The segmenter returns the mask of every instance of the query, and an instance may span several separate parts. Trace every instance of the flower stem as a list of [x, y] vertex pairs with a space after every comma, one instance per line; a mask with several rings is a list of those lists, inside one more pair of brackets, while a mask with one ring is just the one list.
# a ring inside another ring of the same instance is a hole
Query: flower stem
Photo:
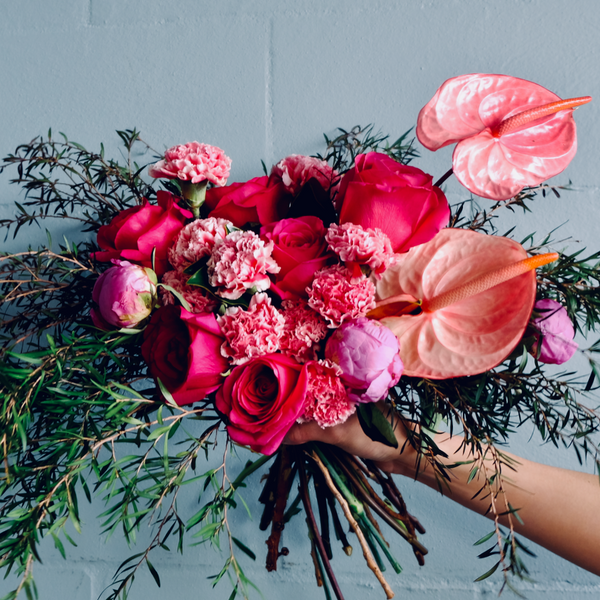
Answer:
[[183, 197], [186, 199], [190, 207], [195, 218], [199, 218], [200, 214], [200, 207], [204, 204], [208, 180], [205, 180], [199, 183], [195, 184], [185, 181], [179, 180], [179, 185], [181, 189]]
[[368, 566], [373, 572], [377, 578], [385, 592], [388, 600], [394, 597], [394, 593], [384, 577], [374, 559], [364, 534], [353, 515], [349, 505], [347, 501], [334, 484], [330, 472], [320, 459], [318, 449], [311, 454], [312, 457], [323, 474], [327, 484], [341, 506], [345, 516], [358, 539]]
[[451, 167], [447, 172], [438, 179], [434, 184], [435, 187], [439, 187], [453, 174], [453, 170]]
[[323, 567], [327, 575], [333, 589], [335, 595], [338, 600], [344, 600], [344, 598], [338, 584], [331, 566], [321, 537], [319, 534], [314, 514], [311, 507], [308, 489], [306, 472], [304, 466], [303, 461], [299, 461], [300, 492], [307, 517], [307, 521], [314, 537], [314, 541], [320, 556]]

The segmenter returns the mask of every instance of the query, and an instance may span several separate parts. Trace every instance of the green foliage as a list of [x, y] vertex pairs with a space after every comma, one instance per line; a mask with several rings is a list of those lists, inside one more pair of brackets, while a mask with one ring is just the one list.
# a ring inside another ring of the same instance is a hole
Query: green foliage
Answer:
[[[232, 534], [228, 517], [230, 509], [248, 510], [240, 491], [270, 463], [260, 502], [265, 505], [259, 528], [271, 528], [267, 566], [277, 567], [281, 529], [302, 508], [306, 513], [315, 571], [324, 581], [326, 594], [342, 597], [329, 562], [333, 556], [330, 528], [346, 553], [352, 552], [339, 498], [347, 503], [377, 564], [401, 570], [374, 517], [408, 542], [421, 565], [427, 552], [416, 536], [425, 530], [408, 512], [393, 480], [374, 465], [327, 446], [282, 449], [273, 456], [249, 460], [237, 476], [229, 478], [228, 460], [232, 450], [218, 433], [224, 429], [210, 398], [186, 408], [165, 402], [149, 377], [139, 350], [141, 333], [101, 332], [89, 320], [92, 288], [99, 272], [90, 255], [96, 248], [92, 242], [54, 247], [50, 238], [47, 248], [0, 255], [0, 499], [0, 568], [19, 575], [22, 583], [6, 598], [37, 596], [32, 571], [43, 538], [50, 538], [63, 557], [75, 543], [69, 531], [80, 531], [80, 501], [99, 497], [105, 506], [100, 518], [106, 537], [118, 532], [133, 546], [142, 524], [155, 523], [150, 543], [121, 564], [103, 599], [125, 599], [142, 565], [160, 586], [159, 562], [149, 557], [156, 549], [183, 551], [187, 543], [214, 545], [227, 553], [223, 567], [211, 580], [214, 586], [227, 576], [233, 587], [231, 598], [250, 595], [253, 586], [241, 567], [256, 560], [256, 545]], [[499, 527], [500, 515], [518, 520], [518, 512], [500, 502], [504, 495], [498, 485], [502, 471], [513, 467], [509, 458], [498, 449], [516, 427], [532, 423], [542, 441], [571, 448], [581, 460], [589, 456], [600, 467], [596, 386], [600, 373], [595, 361], [600, 341], [585, 350], [590, 366], [589, 377], [566, 372], [551, 375], [527, 351], [527, 335], [514, 353], [495, 369], [477, 376], [436, 381], [403, 377], [390, 394], [391, 424], [369, 405], [358, 414], [372, 438], [394, 445], [393, 427], [404, 427], [422, 462], [433, 465], [442, 490], [450, 479], [432, 435], [438, 420], [443, 418], [473, 452], [472, 478], [483, 474], [481, 493], [495, 519], [495, 530], [479, 542], [493, 544], [480, 555], [496, 562], [480, 580], [500, 569], [511, 586], [510, 576], [528, 577], [521, 555], [529, 553], [510, 527]], [[117, 132], [125, 147], [125, 165], [88, 151], [65, 137], [32, 140], [4, 159], [2, 169], [17, 170], [11, 181], [25, 190], [25, 200], [17, 205], [15, 218], [0, 221], [7, 235], [23, 234], [23, 226], [43, 223], [46, 218], [75, 219], [85, 231], [95, 232], [118, 212], [156, 194], [142, 178], [144, 168], [131, 158], [149, 151], [136, 130]], [[539, 295], [560, 300], [584, 336], [600, 324], [599, 254], [577, 251], [538, 271]], [[343, 130], [333, 139], [326, 138], [325, 157], [341, 174], [351, 167], [357, 154], [376, 149], [405, 164], [417, 156], [407, 133], [393, 142], [370, 126]], [[542, 186], [481, 211], [472, 199], [453, 207], [451, 226], [497, 234], [496, 220], [502, 209], [528, 211], [537, 194], [558, 190]], [[183, 515], [176, 502], [183, 488], [198, 490], [195, 514]], [[209, 468], [205, 462], [220, 441], [223, 458], [218, 466]], [[528, 239], [532, 252], [550, 243], [548, 238], [536, 246]], [[203, 270], [198, 268], [196, 285], [203, 285]], [[307, 486], [312, 485], [317, 512]]]

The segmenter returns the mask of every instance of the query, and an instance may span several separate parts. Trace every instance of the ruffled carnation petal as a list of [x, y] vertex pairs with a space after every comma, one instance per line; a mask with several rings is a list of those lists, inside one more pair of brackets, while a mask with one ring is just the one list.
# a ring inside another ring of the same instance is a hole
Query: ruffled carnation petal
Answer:
[[266, 243], [262, 240], [252, 231], [234, 231], [223, 240], [216, 244], [207, 265], [210, 285], [217, 288], [216, 293], [225, 298], [233, 300], [240, 298], [247, 290], [264, 291], [270, 287], [270, 280], [267, 273], [276, 274], [280, 269], [272, 256], [273, 242]]
[[323, 428], [334, 426], [345, 422], [356, 410], [356, 404], [351, 401], [346, 390], [338, 376], [339, 368], [326, 360], [308, 363], [307, 368], [308, 381], [304, 411], [301, 421], [316, 421], [319, 426]]
[[165, 158], [149, 168], [149, 176], [156, 178], [178, 179], [196, 184], [207, 180], [218, 186], [224, 186], [229, 175], [232, 160], [224, 154], [223, 150], [217, 147], [196, 142], [191, 142], [186, 144], [174, 146], [165, 152]]
[[247, 311], [237, 306], [228, 308], [223, 315], [217, 317], [217, 321], [226, 340], [221, 347], [221, 354], [231, 359], [234, 364], [238, 365], [246, 362], [251, 358], [277, 352], [280, 348], [280, 341], [283, 335], [285, 320], [283, 316], [271, 303], [271, 299], [263, 293], [253, 295]]
[[354, 278], [352, 271], [342, 265], [333, 265], [317, 272], [311, 286], [307, 289], [309, 306], [321, 314], [328, 322], [330, 328], [337, 328], [345, 321], [364, 316], [375, 307], [375, 286], [371, 281], [362, 275]]

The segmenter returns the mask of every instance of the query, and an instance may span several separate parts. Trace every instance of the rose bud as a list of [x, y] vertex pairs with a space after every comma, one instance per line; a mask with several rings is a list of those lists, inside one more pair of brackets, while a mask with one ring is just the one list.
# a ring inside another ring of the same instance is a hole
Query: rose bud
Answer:
[[389, 389], [398, 382], [403, 370], [403, 364], [399, 356], [398, 340], [391, 330], [375, 321], [363, 317], [347, 322], [336, 330], [328, 341], [325, 350], [325, 356], [340, 367], [342, 371], [340, 378], [347, 388], [350, 399], [356, 402], [376, 402], [385, 397]]
[[573, 340], [575, 333], [574, 328], [565, 308], [559, 302], [549, 299], [544, 299], [536, 302], [534, 306], [534, 317], [531, 322], [536, 340], [530, 351], [532, 355], [537, 357], [541, 363], [561, 364], [569, 360], [577, 350], [578, 344]]
[[94, 323], [98, 328], [105, 330], [135, 327], [149, 316], [156, 301], [157, 281], [155, 273], [150, 269], [124, 261], [113, 260], [113, 266], [99, 276], [95, 284], [92, 294], [92, 299], [99, 307], [91, 310], [91, 316]]

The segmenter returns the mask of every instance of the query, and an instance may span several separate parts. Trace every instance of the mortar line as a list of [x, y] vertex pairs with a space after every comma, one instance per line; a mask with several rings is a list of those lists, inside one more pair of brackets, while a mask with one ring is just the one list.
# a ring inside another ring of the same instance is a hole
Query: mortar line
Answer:
[[273, 51], [274, 25], [272, 16], [267, 23], [267, 35], [265, 65], [265, 163], [268, 165], [273, 164], [273, 99], [272, 95], [273, 63]]

